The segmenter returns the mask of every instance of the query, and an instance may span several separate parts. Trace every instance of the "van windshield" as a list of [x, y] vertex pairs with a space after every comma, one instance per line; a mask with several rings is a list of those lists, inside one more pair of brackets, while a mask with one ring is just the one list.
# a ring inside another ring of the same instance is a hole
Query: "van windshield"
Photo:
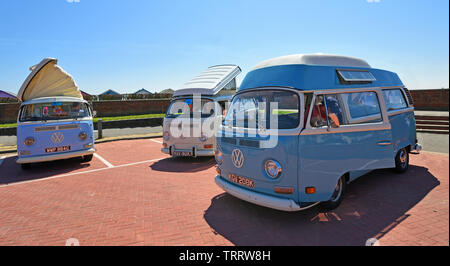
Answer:
[[213, 100], [204, 98], [200, 99], [198, 105], [193, 98], [183, 98], [181, 99], [176, 99], [171, 102], [166, 115], [167, 118], [186, 117], [193, 117], [197, 116], [204, 118], [209, 117], [214, 114], [215, 105]]
[[90, 113], [89, 108], [87, 104], [82, 102], [51, 102], [47, 103], [41, 103], [24, 105], [21, 110], [19, 122], [36, 121], [58, 120], [65, 119], [76, 119], [80, 118], [89, 117]]
[[239, 94], [234, 97], [228, 112], [222, 125], [234, 127], [276, 129], [289, 129], [296, 128], [299, 124], [300, 119], [299, 110], [299, 98], [298, 94], [292, 91], [284, 90], [261, 90], [257, 91], [252, 91]]

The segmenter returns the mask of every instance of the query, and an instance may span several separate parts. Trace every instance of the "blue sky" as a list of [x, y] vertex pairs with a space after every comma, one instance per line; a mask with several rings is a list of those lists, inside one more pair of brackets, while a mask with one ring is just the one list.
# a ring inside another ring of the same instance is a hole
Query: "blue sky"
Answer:
[[73, 75], [80, 88], [90, 93], [97, 94], [107, 89], [113, 89], [122, 93], [133, 92], [141, 88], [158, 91], [168, 88], [180, 88], [182, 84], [209, 66], [226, 63], [239, 64], [243, 70], [240, 79], [258, 62], [274, 57], [298, 53], [324, 53], [348, 55], [365, 59], [374, 67], [396, 71], [410, 89], [449, 88], [449, 2], [445, 0], [308, 0], [238, 0], [217, 1], [213, 0], [56, 0], [15, 0], [0, 1], [0, 89], [16, 93], [29, 72], [28, 67], [37, 63], [44, 57], [55, 57], [66, 71]]

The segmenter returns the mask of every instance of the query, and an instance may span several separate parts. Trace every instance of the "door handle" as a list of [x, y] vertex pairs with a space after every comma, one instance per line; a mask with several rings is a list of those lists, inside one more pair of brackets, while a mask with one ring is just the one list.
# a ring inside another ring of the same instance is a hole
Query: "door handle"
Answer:
[[382, 146], [387, 146], [392, 145], [392, 142], [391, 142], [381, 141], [383, 142], [378, 142], [377, 145]]

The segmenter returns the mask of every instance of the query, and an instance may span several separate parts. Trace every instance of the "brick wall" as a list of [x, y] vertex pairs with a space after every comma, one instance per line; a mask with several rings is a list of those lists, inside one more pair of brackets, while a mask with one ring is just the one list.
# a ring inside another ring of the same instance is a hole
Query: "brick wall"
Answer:
[[[165, 113], [171, 100], [165, 99], [149, 99], [147, 100], [140, 100], [118, 101], [105, 101], [93, 102], [93, 107], [97, 112], [98, 117], [116, 116], [135, 115], [143, 114], [160, 113]], [[0, 123], [12, 123], [16, 122], [19, 108], [20, 104], [14, 103], [0, 104]]]
[[0, 103], [0, 123], [13, 123], [17, 121], [18, 109], [19, 111], [20, 104], [18, 103]]
[[434, 110], [449, 111], [449, 89], [435, 89], [433, 90], [410, 90], [412, 96], [414, 101], [414, 105], [417, 110]]
[[[149, 99], [147, 100], [110, 101], [105, 101], [93, 102], [94, 110], [96, 110], [98, 118], [99, 117], [132, 115], [156, 113], [165, 113], [169, 104], [169, 99]], [[410, 90], [412, 96], [414, 100], [415, 108], [419, 110], [449, 110], [449, 89], [438, 89], [434, 90]], [[16, 122], [19, 105], [18, 103], [0, 103], [0, 123], [11, 123]]]

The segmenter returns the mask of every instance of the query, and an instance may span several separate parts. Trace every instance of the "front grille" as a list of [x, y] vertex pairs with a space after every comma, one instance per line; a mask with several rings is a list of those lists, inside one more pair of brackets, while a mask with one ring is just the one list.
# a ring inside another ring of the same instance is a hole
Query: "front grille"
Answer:
[[240, 146], [244, 146], [258, 148], [260, 147], [259, 142], [259, 141], [245, 139], [241, 139], [239, 142], [239, 144]]
[[221, 142], [227, 143], [229, 144], [236, 145], [236, 139], [234, 138], [222, 137], [221, 140]]

